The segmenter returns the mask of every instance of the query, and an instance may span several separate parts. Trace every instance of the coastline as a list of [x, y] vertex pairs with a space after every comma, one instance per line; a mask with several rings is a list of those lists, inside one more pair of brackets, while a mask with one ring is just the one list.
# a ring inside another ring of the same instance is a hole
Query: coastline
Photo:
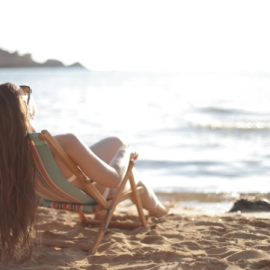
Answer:
[[[177, 208], [188, 208], [192, 210], [196, 210], [203, 211], [209, 214], [220, 214], [229, 212], [233, 208], [234, 203], [242, 199], [249, 201], [249, 202], [260, 201], [264, 202], [267, 205], [270, 199], [270, 193], [234, 193], [230, 192], [218, 193], [204, 193], [188, 192], [176, 193], [156, 192], [157, 197], [166, 205]], [[266, 210], [265, 206], [262, 210]], [[252, 212], [252, 209], [248, 210]]]

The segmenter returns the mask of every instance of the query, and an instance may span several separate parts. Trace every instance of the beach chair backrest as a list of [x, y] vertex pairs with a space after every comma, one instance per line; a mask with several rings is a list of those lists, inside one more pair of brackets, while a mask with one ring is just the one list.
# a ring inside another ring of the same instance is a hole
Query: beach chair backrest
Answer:
[[57, 202], [66, 202], [80, 204], [88, 204], [93, 205], [97, 204], [96, 200], [71, 184], [62, 174], [58, 167], [56, 163], [49, 147], [45, 140], [39, 140], [39, 133], [32, 133], [28, 135], [30, 135], [32, 150], [36, 165], [37, 171], [36, 170], [37, 178], [37, 187], [36, 191], [38, 195], [42, 198], [52, 201]]

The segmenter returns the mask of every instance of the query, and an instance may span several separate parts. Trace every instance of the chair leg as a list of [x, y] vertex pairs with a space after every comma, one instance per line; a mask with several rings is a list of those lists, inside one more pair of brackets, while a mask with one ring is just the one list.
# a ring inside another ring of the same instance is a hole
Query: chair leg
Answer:
[[133, 173], [132, 172], [129, 178], [130, 183], [132, 191], [133, 191], [133, 198], [137, 208], [138, 213], [141, 223], [144, 227], [146, 227], [148, 226], [146, 221], [141, 202], [141, 200], [138, 194], [136, 185], [134, 179]]
[[96, 236], [88, 253], [90, 255], [94, 254], [97, 250], [100, 243], [103, 237], [105, 232], [104, 228], [109, 214], [109, 211], [107, 211], [106, 215], [103, 220], [102, 220]]
[[105, 229], [105, 225], [109, 223], [111, 219], [116, 207], [119, 202], [125, 186], [128, 180], [132, 173], [132, 169], [134, 165], [134, 162], [132, 161], [131, 160], [126, 174], [115, 195], [114, 196], [113, 200], [111, 202], [109, 212], [108, 210], [104, 218], [101, 223], [101, 225], [99, 229], [96, 237], [90, 250], [89, 249], [89, 254], [91, 254], [95, 253], [98, 247], [99, 243], [100, 243], [105, 232], [104, 227]]
[[86, 224], [87, 222], [85, 215], [83, 212], [79, 212], [79, 214], [80, 220], [82, 224]]

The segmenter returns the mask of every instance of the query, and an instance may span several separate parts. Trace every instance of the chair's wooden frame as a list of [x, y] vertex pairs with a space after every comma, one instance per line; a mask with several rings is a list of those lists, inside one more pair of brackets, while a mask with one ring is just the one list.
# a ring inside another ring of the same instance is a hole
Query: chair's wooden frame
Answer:
[[[101, 224], [92, 245], [87, 244], [75, 243], [70, 241], [47, 239], [41, 238], [41, 244], [52, 246], [69, 247], [76, 247], [84, 250], [88, 250], [90, 255], [96, 252], [106, 230], [108, 226], [123, 228], [135, 228], [141, 226], [147, 227], [147, 223], [143, 211], [139, 194], [143, 192], [143, 188], [137, 188], [133, 177], [132, 170], [135, 162], [131, 161], [130, 162], [127, 172], [118, 189], [113, 199], [111, 200], [105, 200], [98, 190], [94, 186], [91, 181], [87, 181], [87, 177], [83, 173], [76, 165], [58, 143], [50, 134], [47, 130], [43, 130], [39, 135], [39, 139], [47, 142], [47, 143], [61, 159], [64, 163], [77, 177], [81, 181], [85, 188], [97, 202], [98, 204], [93, 207], [93, 213], [96, 213], [102, 210], [106, 210], [106, 213], [103, 219], [99, 220], [87, 220], [83, 212], [79, 213], [81, 222], [85, 224], [89, 223], [92, 224]], [[128, 199], [129, 197], [136, 205], [140, 221], [140, 223], [134, 223], [112, 222], [111, 219], [117, 204], [121, 201]], [[128, 180], [130, 181], [131, 190], [123, 193], [124, 188]], [[40, 239], [34, 238], [33, 241], [40, 243]]]

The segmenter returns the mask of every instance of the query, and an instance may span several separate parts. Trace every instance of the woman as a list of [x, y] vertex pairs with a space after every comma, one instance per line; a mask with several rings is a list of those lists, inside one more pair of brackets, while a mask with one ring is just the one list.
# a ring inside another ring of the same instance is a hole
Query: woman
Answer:
[[[30, 87], [24, 86], [20, 87], [10, 83], [0, 85], [0, 203], [0, 232], [1, 246], [0, 251], [6, 262], [12, 259], [15, 255], [20, 256], [22, 252], [22, 247], [26, 247], [25, 251], [30, 251], [31, 247], [30, 239], [29, 235], [34, 224], [34, 216], [37, 205], [37, 197], [35, 193], [36, 182], [35, 179], [35, 168], [29, 141], [29, 133], [36, 132], [31, 122], [35, 112], [35, 107], [30, 98], [31, 91]], [[115, 137], [111, 137], [103, 140], [95, 144], [89, 148], [73, 134], [56, 135], [55, 138], [71, 158], [81, 169], [85, 174], [95, 182], [97, 188], [105, 198], [112, 198], [125, 175], [130, 159], [137, 159], [138, 154], [130, 147], [126, 145], [119, 139]], [[143, 186], [145, 191], [141, 195], [142, 207], [149, 211], [149, 215], [156, 216], [166, 215], [167, 211], [159, 201], [151, 189], [144, 184], [138, 177], [137, 170], [133, 170], [135, 181], [138, 186]], [[52, 153], [59, 168], [65, 178], [78, 188], [83, 190], [80, 182], [52, 151]]]

